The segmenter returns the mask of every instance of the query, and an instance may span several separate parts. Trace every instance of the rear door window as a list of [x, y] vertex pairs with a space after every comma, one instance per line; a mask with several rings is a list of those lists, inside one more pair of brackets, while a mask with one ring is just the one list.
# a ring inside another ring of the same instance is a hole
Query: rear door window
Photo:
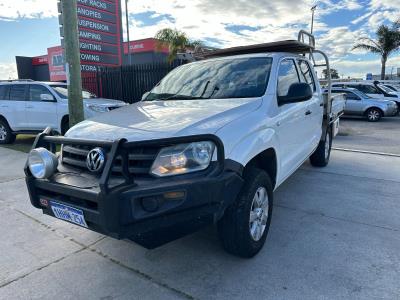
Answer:
[[7, 85], [0, 85], [0, 101], [3, 100], [9, 100], [9, 86]]
[[29, 88], [29, 100], [32, 101], [42, 101], [41, 99], [41, 95], [44, 94], [48, 95], [54, 99], [54, 97], [46, 87], [39, 85], [30, 85]]
[[307, 61], [303, 60], [300, 60], [298, 61], [300, 77], [301, 82], [304, 82], [310, 85], [312, 91], [316, 92], [316, 88], [314, 80], [311, 69]]
[[347, 99], [350, 100], [360, 100], [362, 99], [355, 94], [351, 92], [345, 92], [346, 96]]
[[290, 86], [295, 83], [299, 83], [300, 82], [299, 77], [294, 60], [292, 59], [286, 59], [281, 62], [281, 63], [279, 67], [278, 75], [277, 96], [280, 97], [287, 96]]
[[20, 84], [18, 85], [12, 85], [11, 84], [9, 100], [20, 101], [26, 101], [26, 87], [28, 87], [24, 84]]

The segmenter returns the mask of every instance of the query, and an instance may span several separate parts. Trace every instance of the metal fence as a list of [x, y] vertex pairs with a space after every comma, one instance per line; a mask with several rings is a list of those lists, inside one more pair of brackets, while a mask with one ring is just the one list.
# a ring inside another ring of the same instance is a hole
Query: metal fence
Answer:
[[141, 100], [142, 95], [146, 92], [151, 90], [162, 78], [172, 70], [182, 64], [182, 62], [177, 61], [172, 64], [166, 63], [158, 63], [138, 65], [127, 66], [108, 68], [104, 68], [97, 72], [87, 76], [82, 77], [82, 82], [83, 88], [92, 92], [101, 97], [105, 98], [121, 100], [129, 103], [133, 103]]

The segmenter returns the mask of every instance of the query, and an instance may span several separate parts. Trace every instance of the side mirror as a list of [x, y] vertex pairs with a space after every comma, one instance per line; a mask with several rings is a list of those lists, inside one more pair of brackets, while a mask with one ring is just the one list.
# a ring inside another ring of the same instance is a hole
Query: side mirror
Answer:
[[289, 88], [288, 94], [285, 96], [279, 96], [278, 99], [278, 104], [281, 105], [306, 101], [312, 98], [313, 94], [313, 93], [309, 84], [305, 83], [293, 83]]
[[142, 99], [140, 100], [144, 101], [150, 93], [151, 92], [147, 92], [142, 95]]
[[54, 97], [52, 95], [48, 94], [40, 94], [40, 97], [41, 101], [47, 102], [51, 102], [55, 101]]

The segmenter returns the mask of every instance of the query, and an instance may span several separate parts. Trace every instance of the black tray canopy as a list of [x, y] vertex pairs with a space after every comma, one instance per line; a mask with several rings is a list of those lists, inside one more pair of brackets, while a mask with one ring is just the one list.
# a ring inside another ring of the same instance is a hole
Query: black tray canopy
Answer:
[[284, 41], [280, 41], [268, 43], [259, 44], [244, 46], [235, 47], [222, 49], [208, 52], [204, 54], [204, 58], [218, 57], [247, 54], [263, 53], [274, 52], [286, 52], [299, 54], [306, 53], [310, 53], [314, 48], [307, 44], [300, 42], [296, 40], [288, 40]]

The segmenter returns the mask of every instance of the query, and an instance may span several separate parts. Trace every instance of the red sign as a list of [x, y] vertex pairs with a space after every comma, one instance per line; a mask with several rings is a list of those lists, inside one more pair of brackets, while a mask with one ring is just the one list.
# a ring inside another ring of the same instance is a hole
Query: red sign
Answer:
[[32, 65], [36, 66], [37, 65], [44, 65], [48, 64], [48, 56], [46, 55], [42, 55], [44, 56], [33, 57], [32, 60]]
[[66, 79], [65, 62], [64, 56], [63, 49], [61, 46], [55, 46], [57, 47], [48, 48], [48, 59], [50, 78], [51, 81], [65, 81]]
[[97, 68], [88, 68], [89, 65], [98, 66], [120, 66], [122, 63], [121, 43], [122, 45], [121, 16], [120, 0], [78, 0], [78, 26], [79, 32], [81, 64], [86, 66], [82, 68], [82, 72], [89, 72]]
[[[169, 53], [169, 49], [168, 46], [165, 46], [160, 49], [157, 48], [157, 40], [153, 38], [152, 38], [140, 40], [135, 41], [131, 41], [129, 44], [130, 48], [130, 53], [152, 52], [156, 52]], [[124, 43], [124, 53], [128, 55], [128, 43]]]

